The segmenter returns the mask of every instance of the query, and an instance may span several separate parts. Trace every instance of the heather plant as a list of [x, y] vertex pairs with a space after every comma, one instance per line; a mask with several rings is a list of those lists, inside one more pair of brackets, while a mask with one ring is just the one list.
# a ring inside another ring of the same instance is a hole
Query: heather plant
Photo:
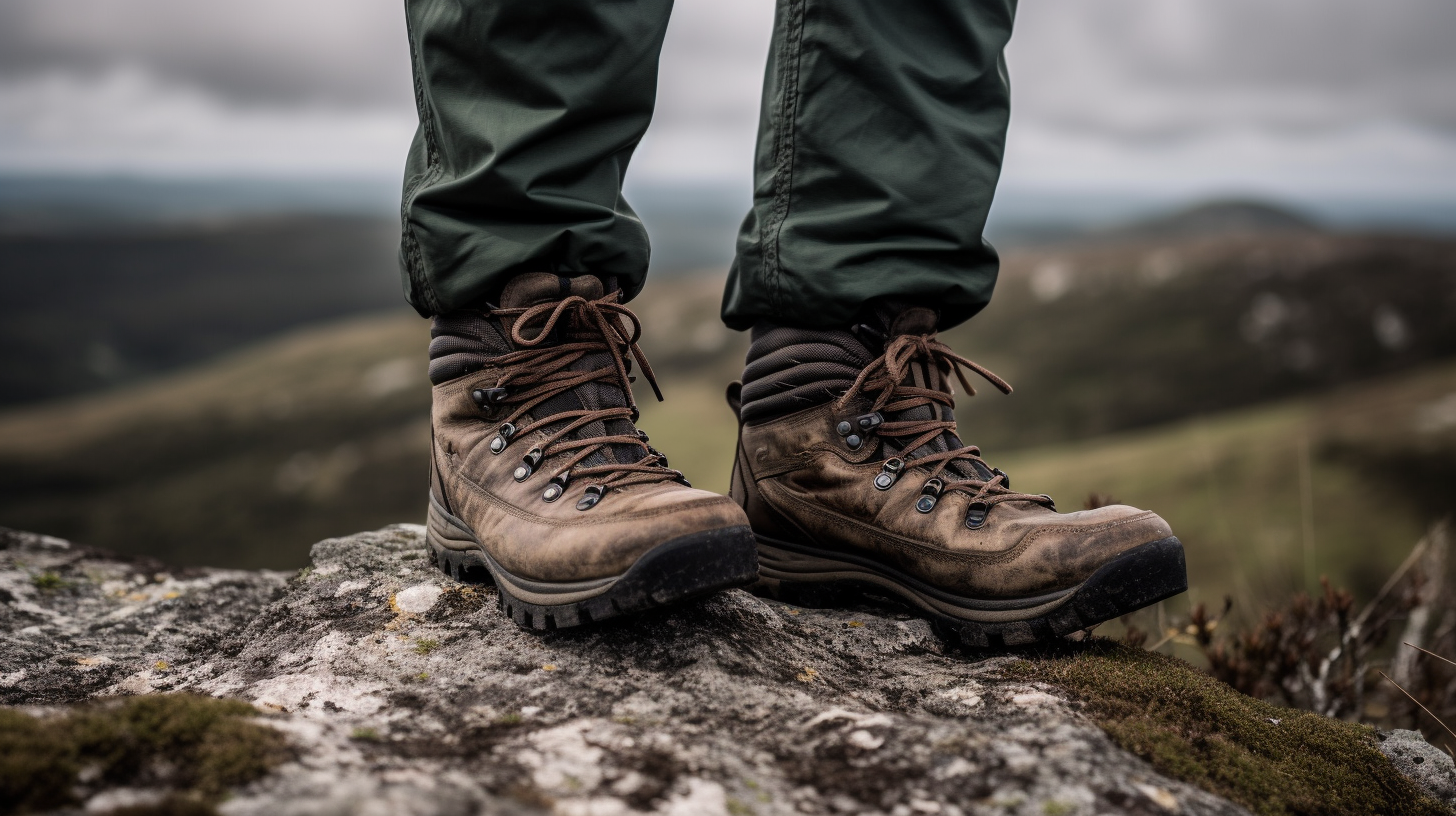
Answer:
[[1162, 626], [1163, 638], [1149, 645], [1149, 632], [1128, 621], [1124, 643], [1157, 651], [1171, 641], [1196, 646], [1205, 657], [1209, 674], [1249, 696], [1289, 707], [1384, 728], [1414, 728], [1449, 752], [1456, 752], [1456, 661], [1456, 585], [1449, 572], [1450, 523], [1436, 523], [1370, 601], [1358, 609], [1353, 595], [1322, 578], [1318, 596], [1300, 592], [1266, 611], [1257, 622], [1234, 631], [1219, 628], [1234, 604], [1228, 599], [1216, 615], [1203, 604], [1194, 605], [1186, 620]]

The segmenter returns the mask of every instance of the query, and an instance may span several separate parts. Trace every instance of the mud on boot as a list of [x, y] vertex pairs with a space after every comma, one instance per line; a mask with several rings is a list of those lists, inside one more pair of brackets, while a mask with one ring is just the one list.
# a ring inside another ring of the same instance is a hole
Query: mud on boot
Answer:
[[755, 543], [742, 510], [727, 497], [692, 488], [634, 425], [638, 413], [630, 391], [634, 363], [656, 392], [654, 376], [636, 342], [642, 328], [636, 317], [594, 276], [520, 275], [505, 287], [499, 306], [435, 317], [430, 348], [430, 375], [433, 387], [432, 479], [426, 536], [434, 562], [456, 579], [494, 581], [503, 611], [524, 628], [549, 629], [575, 626], [751, 583], [756, 577]]
[[758, 543], [761, 578], [756, 591], [785, 598], [821, 596], [815, 586], [860, 587], [897, 596], [930, 616], [940, 630], [973, 647], [1025, 644], [1070, 634], [1181, 593], [1187, 586], [1183, 547], [1158, 515], [1121, 504], [1061, 515], [1049, 496], [1016, 492], [1009, 477], [958, 438], [951, 375], [972, 395], [964, 370], [973, 371], [1009, 395], [1011, 387], [988, 370], [957, 354], [936, 338], [937, 313], [924, 307], [880, 303], [865, 322], [843, 331], [817, 331], [762, 324], [755, 328], [742, 383], [729, 388], [729, 402], [741, 421], [730, 495], [745, 508]]

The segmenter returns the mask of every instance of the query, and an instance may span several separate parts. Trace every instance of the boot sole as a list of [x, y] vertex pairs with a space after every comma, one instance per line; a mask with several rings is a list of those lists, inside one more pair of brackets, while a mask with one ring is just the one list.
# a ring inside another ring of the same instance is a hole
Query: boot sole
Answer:
[[499, 609], [521, 627], [536, 630], [566, 629], [680, 602], [734, 587], [749, 586], [758, 576], [755, 540], [750, 528], [745, 526], [702, 531], [666, 541], [646, 552], [621, 575], [581, 582], [546, 582], [523, 578], [508, 572], [490, 556], [468, 525], [444, 509], [432, 493], [430, 497], [426, 538], [432, 562], [453, 579], [470, 583], [493, 583], [497, 589]]
[[1024, 645], [1066, 636], [1177, 595], [1188, 589], [1184, 548], [1175, 536], [1138, 545], [1103, 565], [1084, 582], [1072, 588], [1036, 597], [1013, 599], [980, 599], [951, 594], [866, 558], [831, 552], [757, 535], [761, 577], [754, 591], [797, 605], [813, 607], [843, 605], [843, 590], [891, 592], [927, 614], [943, 634], [977, 649]]

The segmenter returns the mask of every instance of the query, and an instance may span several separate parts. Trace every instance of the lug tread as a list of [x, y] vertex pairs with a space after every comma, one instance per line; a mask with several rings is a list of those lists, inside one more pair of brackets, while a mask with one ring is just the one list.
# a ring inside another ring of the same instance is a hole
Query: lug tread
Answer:
[[747, 586], [757, 579], [757, 548], [751, 529], [743, 527], [710, 530], [672, 540], [645, 554], [602, 594], [574, 602], [556, 605], [536, 605], [514, 597], [503, 583], [494, 580], [493, 568], [479, 551], [448, 549], [427, 535], [430, 560], [447, 576], [466, 583], [495, 583], [499, 610], [524, 630], [545, 631], [573, 628], [695, 598], [728, 588]]

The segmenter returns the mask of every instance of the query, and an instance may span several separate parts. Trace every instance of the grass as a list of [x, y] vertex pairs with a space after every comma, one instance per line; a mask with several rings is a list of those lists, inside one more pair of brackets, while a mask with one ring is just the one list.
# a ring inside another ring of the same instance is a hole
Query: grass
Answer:
[[1245, 696], [1178, 659], [1098, 639], [1072, 651], [1011, 663], [1004, 671], [1013, 678], [1046, 682], [1061, 687], [1085, 704], [1085, 711], [1118, 745], [1152, 764], [1158, 770], [1243, 805], [1261, 816], [1311, 816], [1335, 813], [1392, 816], [1449, 816], [1451, 811], [1431, 798], [1398, 772], [1378, 748], [1372, 728], [1273, 705]]
[[37, 717], [14, 709], [0, 709], [0, 814], [20, 814], [82, 804], [76, 788], [83, 777], [87, 786], [167, 787], [172, 795], [155, 813], [209, 813], [231, 788], [256, 780], [291, 754], [280, 732], [252, 720], [258, 712], [245, 702], [182, 694], [164, 694], [102, 701], [74, 708], [58, 716]]
[[69, 587], [71, 584], [64, 580], [57, 574], [53, 572], [43, 572], [32, 577], [32, 584], [38, 589], [45, 591], [50, 591], [57, 590]]

